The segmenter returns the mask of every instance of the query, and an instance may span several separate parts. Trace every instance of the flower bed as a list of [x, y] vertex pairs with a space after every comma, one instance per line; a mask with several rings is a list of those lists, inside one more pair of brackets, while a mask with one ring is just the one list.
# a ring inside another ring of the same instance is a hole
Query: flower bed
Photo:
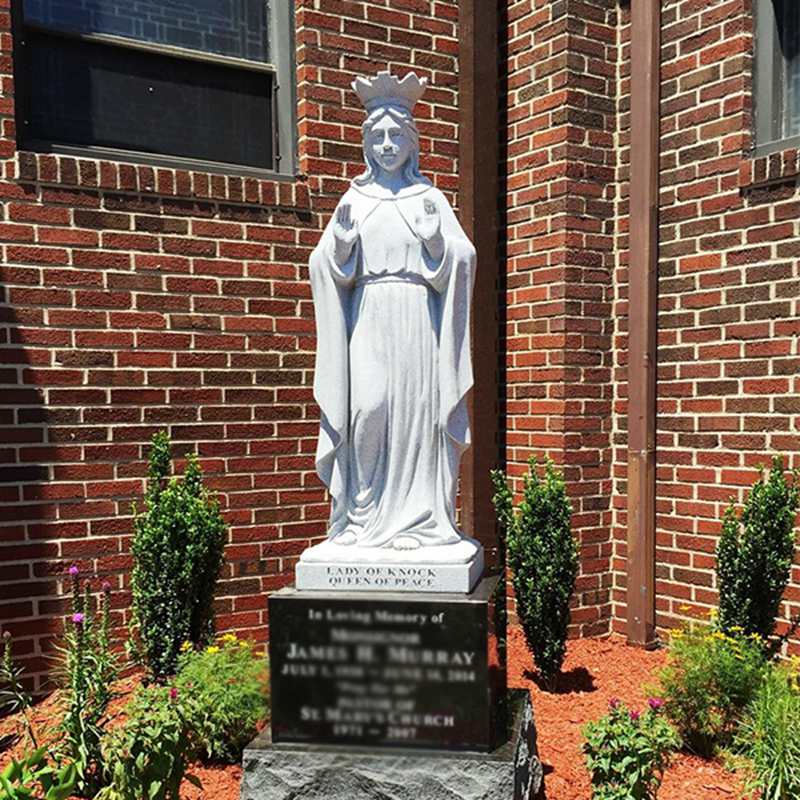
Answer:
[[[649, 693], [645, 687], [657, 684], [656, 674], [665, 662], [665, 650], [649, 651], [627, 646], [622, 638], [577, 640], [568, 643], [566, 659], [556, 692], [548, 693], [537, 686], [522, 635], [514, 630], [509, 641], [509, 685], [529, 688], [532, 692], [539, 739], [539, 752], [544, 765], [547, 800], [589, 800], [591, 793], [589, 775], [581, 748], [585, 724], [606, 714], [611, 700], [617, 698], [631, 708], [645, 709]], [[717, 800], [737, 798], [742, 790], [741, 780], [716, 761], [707, 761], [681, 752], [676, 755], [667, 770], [658, 796], [659, 800]]]
[[[568, 645], [564, 673], [554, 693], [548, 693], [539, 688], [533, 679], [530, 658], [520, 632], [512, 631], [509, 643], [509, 686], [530, 688], [533, 696], [538, 729], [540, 754], [545, 765], [547, 800], [590, 800], [589, 777], [581, 750], [583, 726], [605, 714], [610, 700], [616, 696], [630, 707], [645, 707], [648, 695], [644, 687], [655, 682], [657, 672], [665, 662], [665, 651], [649, 652], [629, 647], [620, 638], [571, 641]], [[717, 800], [737, 798], [742, 790], [741, 778], [729, 772], [718, 762], [678, 753], [668, 768], [658, 796], [660, 800]], [[240, 766], [205, 766], [194, 763], [190, 771], [202, 780], [202, 791], [185, 782], [180, 792], [183, 800], [239, 800]], [[32, 714], [35, 727], [42, 731], [57, 719], [56, 699], [54, 695], [36, 706]], [[126, 697], [139, 681], [136, 677], [119, 682], [123, 697], [116, 701], [122, 707]], [[14, 719], [0, 720], [0, 737], [14, 729]], [[12, 753], [19, 756], [23, 748], [19, 745], [10, 752], [0, 754], [0, 770]]]

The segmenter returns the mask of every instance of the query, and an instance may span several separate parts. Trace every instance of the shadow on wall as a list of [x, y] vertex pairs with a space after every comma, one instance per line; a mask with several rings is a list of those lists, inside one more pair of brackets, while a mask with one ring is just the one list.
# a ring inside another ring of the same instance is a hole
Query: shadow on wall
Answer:
[[[49, 416], [44, 404], [44, 389], [31, 382], [38, 370], [49, 365], [50, 351], [46, 349], [50, 332], [43, 331], [47, 290], [39, 287], [40, 270], [35, 267], [7, 266], [12, 255], [3, 259], [3, 281], [0, 285], [0, 599], [0, 627], [14, 636], [14, 651], [18, 664], [24, 667], [29, 687], [40, 690], [33, 677], [49, 667], [44, 654], [48, 646], [47, 640], [61, 627], [57, 619], [41, 620], [41, 616], [59, 589], [57, 575], [61, 570], [58, 564], [59, 546], [53, 539], [57, 522], [56, 506], [47, 502], [48, 486], [52, 476], [52, 447], [49, 443]], [[66, 415], [75, 423], [78, 411], [72, 411]]]

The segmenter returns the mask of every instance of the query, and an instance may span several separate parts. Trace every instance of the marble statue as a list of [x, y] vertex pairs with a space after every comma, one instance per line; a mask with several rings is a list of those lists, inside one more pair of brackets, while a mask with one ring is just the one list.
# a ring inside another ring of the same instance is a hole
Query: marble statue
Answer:
[[466, 396], [473, 382], [470, 348], [470, 303], [474, 280], [475, 252], [443, 194], [420, 173], [418, 132], [411, 111], [425, 90], [427, 80], [412, 73], [401, 79], [382, 71], [374, 79], [358, 78], [352, 84], [368, 113], [362, 129], [366, 170], [356, 178], [341, 199], [309, 261], [317, 332], [314, 396], [322, 411], [316, 461], [317, 472], [331, 494], [331, 511], [327, 541], [303, 552], [300, 564], [470, 564], [473, 574], [483, 569], [481, 545], [461, 534], [456, 523], [456, 493], [460, 458], [471, 442]]

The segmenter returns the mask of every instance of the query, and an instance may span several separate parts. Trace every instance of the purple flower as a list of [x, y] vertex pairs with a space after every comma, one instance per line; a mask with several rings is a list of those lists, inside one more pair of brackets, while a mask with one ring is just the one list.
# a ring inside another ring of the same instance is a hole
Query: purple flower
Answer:
[[614, 697], [609, 700], [609, 708], [612, 709], [616, 709], [620, 706], [621, 702], [619, 698], [615, 697]]
[[178, 696], [178, 689], [175, 687], [171, 687], [169, 693], [170, 700], [176, 700]]
[[79, 626], [83, 624], [85, 620], [85, 616], [82, 612], [78, 612], [73, 614], [71, 619], [74, 624]]
[[660, 698], [652, 697], [648, 699], [648, 705], [653, 711], [657, 711], [664, 707], [664, 700]]
[[640, 712], [637, 710], [631, 710], [630, 713], [630, 718], [632, 722], [636, 722], [639, 720], [640, 716]]
[[110, 582], [106, 580], [102, 584], [102, 591], [106, 594], [110, 593], [112, 587]]
[[72, 578], [77, 578], [79, 574], [79, 568], [74, 564], [69, 568], [68, 573]]

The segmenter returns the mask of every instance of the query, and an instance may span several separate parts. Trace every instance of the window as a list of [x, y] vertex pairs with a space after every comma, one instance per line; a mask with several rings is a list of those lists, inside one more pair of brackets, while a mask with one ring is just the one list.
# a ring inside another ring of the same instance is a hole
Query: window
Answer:
[[293, 3], [288, 0], [20, 0], [17, 7], [20, 49], [18, 110], [22, 146], [34, 149], [247, 174], [266, 171], [292, 175], [295, 167]]
[[754, 93], [755, 98], [756, 148], [759, 155], [791, 147], [800, 147], [800, 2], [796, 0], [757, 0], [756, 11], [756, 47]]

